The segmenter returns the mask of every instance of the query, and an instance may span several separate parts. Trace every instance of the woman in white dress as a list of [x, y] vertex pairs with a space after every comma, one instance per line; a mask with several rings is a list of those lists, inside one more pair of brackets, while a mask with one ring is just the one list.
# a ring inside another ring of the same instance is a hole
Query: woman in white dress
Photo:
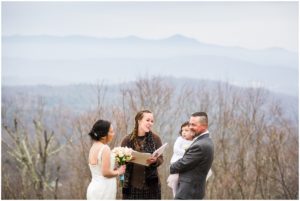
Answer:
[[111, 142], [115, 134], [112, 126], [110, 122], [103, 120], [98, 120], [94, 125], [89, 134], [93, 142], [92, 146], [89, 153], [89, 165], [92, 177], [92, 179], [87, 189], [87, 200], [109, 200], [116, 199], [117, 188], [117, 184], [116, 177], [120, 175], [125, 173], [125, 164], [117, 169], [114, 169], [115, 164], [115, 160], [107, 143]]

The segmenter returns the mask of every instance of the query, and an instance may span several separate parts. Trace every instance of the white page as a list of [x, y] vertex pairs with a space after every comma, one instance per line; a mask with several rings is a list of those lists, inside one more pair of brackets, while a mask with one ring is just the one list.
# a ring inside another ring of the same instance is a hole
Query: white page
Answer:
[[147, 164], [146, 160], [151, 157], [151, 154], [149, 153], [143, 153], [135, 151], [133, 151], [132, 154], [133, 157], [135, 157], [135, 159], [131, 161], [130, 162], [146, 166], [149, 166], [149, 164]]
[[168, 144], [169, 143], [166, 143], [164, 144], [159, 148], [155, 151], [153, 152], [152, 156], [154, 157], [158, 157], [163, 154], [163, 153], [165, 149]]

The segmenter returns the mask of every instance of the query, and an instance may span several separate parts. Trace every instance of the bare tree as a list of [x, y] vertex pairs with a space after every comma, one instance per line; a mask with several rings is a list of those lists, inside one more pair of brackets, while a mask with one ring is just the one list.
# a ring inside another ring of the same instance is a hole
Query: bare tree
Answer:
[[[50, 164], [49, 158], [58, 153], [62, 146], [58, 142], [55, 137], [55, 133], [46, 129], [41, 121], [36, 119], [33, 120], [34, 128], [35, 131], [33, 139], [31, 141], [29, 131], [24, 127], [19, 119], [15, 118], [14, 121], [14, 127], [12, 128], [6, 125], [2, 125], [5, 133], [9, 136], [11, 142], [2, 141], [3, 145], [4, 143], [8, 149], [8, 153], [13, 159], [17, 161], [18, 168], [21, 173], [21, 181], [23, 185], [24, 189], [23, 194], [29, 197], [38, 199], [42, 199], [46, 198], [46, 191], [50, 191], [54, 193], [54, 197], [57, 197], [57, 192], [55, 188], [51, 185], [54, 177], [57, 179], [53, 181], [57, 184], [59, 180], [59, 172], [53, 173], [48, 171], [49, 162]], [[57, 164], [57, 168], [59, 169], [59, 164]], [[35, 192], [35, 195], [32, 193]]]
[[[155, 120], [154, 131], [160, 135], [163, 142], [168, 142], [169, 146], [164, 154], [164, 162], [159, 169], [163, 199], [172, 199], [171, 189], [166, 185], [166, 180], [169, 175], [169, 162], [173, 152], [173, 145], [178, 133], [181, 123], [189, 119], [191, 113], [198, 111], [206, 111], [209, 116], [209, 130], [215, 146], [215, 153], [212, 168], [213, 175], [207, 180], [206, 199], [298, 199], [298, 156], [299, 145], [298, 138], [298, 113], [288, 114], [272, 94], [262, 88], [240, 88], [224, 83], [210, 85], [205, 81], [192, 84], [187, 83], [180, 85], [169, 81], [161, 77], [146, 77], [138, 79], [134, 82], [122, 86], [118, 97], [114, 102], [107, 95], [108, 89], [104, 83], [98, 84], [92, 88], [95, 98], [90, 110], [79, 113], [72, 113], [72, 109], [63, 106], [45, 111], [46, 103], [45, 99], [31, 99], [21, 96], [22, 103], [15, 100], [4, 99], [2, 106], [2, 174], [2, 198], [10, 199], [86, 199], [86, 190], [91, 178], [88, 163], [88, 154], [91, 144], [88, 134], [94, 122], [100, 118], [111, 121], [116, 132], [116, 136], [110, 144], [111, 148], [120, 145], [121, 139], [131, 131], [134, 125], [134, 117], [139, 110], [148, 109], [153, 112]], [[29, 106], [36, 106], [31, 118], [26, 118], [26, 111], [31, 111]], [[121, 199], [121, 192], [119, 187], [117, 199]], [[10, 108], [15, 105], [14, 111]]]

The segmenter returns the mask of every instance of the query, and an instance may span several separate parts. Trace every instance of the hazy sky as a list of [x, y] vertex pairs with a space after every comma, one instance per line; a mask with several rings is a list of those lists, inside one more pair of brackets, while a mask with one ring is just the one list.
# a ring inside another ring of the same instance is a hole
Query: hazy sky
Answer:
[[297, 52], [298, 46], [298, 2], [180, 2], [67, 2], [2, 2], [2, 35], [11, 35], [15, 34], [26, 35], [37, 35], [41, 34], [65, 36], [66, 35], [81, 35], [101, 37], [124, 37], [130, 35], [135, 35], [144, 38], [150, 38], [152, 39], [168, 37], [175, 34], [182, 34], [186, 36], [191, 37], [203, 42], [228, 46], [237, 46], [254, 49], [273, 47], [280, 47]]

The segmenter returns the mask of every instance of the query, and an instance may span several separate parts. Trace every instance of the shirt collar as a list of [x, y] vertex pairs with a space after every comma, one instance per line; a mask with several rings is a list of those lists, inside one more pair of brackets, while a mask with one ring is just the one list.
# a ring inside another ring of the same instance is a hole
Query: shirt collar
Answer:
[[207, 129], [206, 131], [199, 135], [193, 140], [195, 140], [201, 136], [209, 134], [209, 131]]

